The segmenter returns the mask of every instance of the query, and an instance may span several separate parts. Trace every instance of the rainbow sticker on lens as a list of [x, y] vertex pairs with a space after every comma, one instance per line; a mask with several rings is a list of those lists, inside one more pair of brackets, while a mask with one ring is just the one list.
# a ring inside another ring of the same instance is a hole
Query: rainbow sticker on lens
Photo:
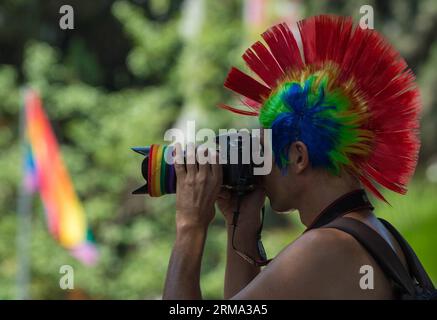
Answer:
[[135, 194], [142, 194], [147, 193], [153, 197], [158, 197], [167, 194], [172, 194], [176, 192], [176, 178], [174, 165], [171, 163], [167, 163], [166, 159], [170, 162], [172, 158], [174, 147], [165, 145], [151, 144], [153, 145], [147, 147], [131, 148], [136, 152], [145, 156], [142, 166], [142, 172], [147, 184], [132, 192]]

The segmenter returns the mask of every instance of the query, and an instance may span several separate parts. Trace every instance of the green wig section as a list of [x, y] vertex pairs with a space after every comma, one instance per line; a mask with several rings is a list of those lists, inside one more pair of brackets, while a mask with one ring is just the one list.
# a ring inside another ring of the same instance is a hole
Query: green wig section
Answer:
[[365, 142], [369, 139], [362, 135], [363, 131], [359, 129], [364, 117], [363, 113], [351, 108], [352, 103], [341, 88], [336, 88], [328, 90], [330, 78], [327, 74], [322, 75], [312, 74], [306, 79], [301, 81], [291, 81], [281, 84], [266, 100], [260, 111], [259, 120], [262, 127], [272, 129], [273, 149], [278, 166], [283, 168], [288, 162], [288, 151], [291, 144], [295, 141], [303, 141], [307, 147], [312, 166], [322, 166], [337, 176], [343, 166], [351, 166], [352, 162], [350, 157], [351, 153], [361, 154], [366, 153]]

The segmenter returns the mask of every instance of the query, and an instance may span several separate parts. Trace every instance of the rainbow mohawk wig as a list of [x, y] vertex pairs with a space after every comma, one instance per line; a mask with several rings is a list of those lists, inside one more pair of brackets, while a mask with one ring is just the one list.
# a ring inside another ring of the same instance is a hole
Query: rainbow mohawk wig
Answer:
[[305, 143], [308, 149], [311, 165], [324, 167], [337, 175], [342, 168], [355, 175], [361, 183], [379, 198], [385, 200], [376, 187], [376, 183], [391, 190], [402, 194], [406, 193], [406, 186], [415, 170], [420, 143], [418, 138], [420, 101], [413, 74], [397, 51], [376, 31], [354, 27], [351, 18], [323, 15], [301, 20], [298, 24], [303, 50], [302, 57], [296, 40], [288, 26], [284, 23], [272, 27], [262, 35], [266, 45], [258, 41], [244, 53], [243, 58], [248, 66], [262, 81], [256, 80], [236, 68], [231, 68], [224, 86], [243, 96], [244, 110], [225, 105], [220, 107], [242, 115], [258, 116], [262, 127], [272, 129], [272, 144], [276, 162], [280, 168], [286, 166], [289, 148], [292, 142], [300, 140]]

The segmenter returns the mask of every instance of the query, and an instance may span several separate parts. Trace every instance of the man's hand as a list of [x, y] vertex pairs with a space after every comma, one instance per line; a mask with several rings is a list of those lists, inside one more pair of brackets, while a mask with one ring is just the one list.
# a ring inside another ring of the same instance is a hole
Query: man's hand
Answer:
[[[266, 195], [264, 189], [258, 186], [255, 190], [244, 196], [241, 200], [240, 212], [238, 220], [238, 227], [241, 231], [243, 229], [248, 232], [257, 232], [261, 223], [260, 218], [260, 213], [261, 209], [264, 204]], [[235, 211], [237, 203], [237, 196], [229, 191], [227, 190], [221, 190], [218, 196], [217, 204], [225, 219], [227, 226], [232, 225], [233, 219], [233, 212]]]
[[215, 154], [208, 153], [208, 150], [198, 149], [197, 152], [201, 152], [208, 157], [208, 163], [204, 164], [197, 164], [194, 146], [188, 146], [186, 159], [187, 165], [184, 164], [184, 158], [180, 144], [176, 144], [175, 148], [176, 152], [175, 159], [175, 168], [177, 180], [176, 205], [176, 221], [177, 229], [188, 227], [189, 228], [207, 228], [215, 216], [214, 204], [219, 192], [222, 181], [222, 170], [216, 158], [214, 164], [211, 163]]

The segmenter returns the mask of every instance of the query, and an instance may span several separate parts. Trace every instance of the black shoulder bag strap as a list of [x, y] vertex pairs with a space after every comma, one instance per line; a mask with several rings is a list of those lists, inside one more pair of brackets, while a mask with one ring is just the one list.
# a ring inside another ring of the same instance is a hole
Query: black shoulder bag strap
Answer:
[[381, 218], [379, 219], [398, 242], [404, 254], [411, 274], [416, 280], [422, 288], [432, 291], [436, 289], [435, 288], [432, 282], [414, 251], [408, 243], [396, 229], [396, 228], [387, 221]]
[[415, 296], [415, 286], [411, 277], [394, 251], [386, 241], [374, 230], [365, 224], [355, 219], [346, 217], [342, 217], [322, 227], [325, 228], [334, 228], [345, 232], [351, 235], [371, 254], [388, 278], [391, 279], [401, 292], [408, 294], [411, 298]]

